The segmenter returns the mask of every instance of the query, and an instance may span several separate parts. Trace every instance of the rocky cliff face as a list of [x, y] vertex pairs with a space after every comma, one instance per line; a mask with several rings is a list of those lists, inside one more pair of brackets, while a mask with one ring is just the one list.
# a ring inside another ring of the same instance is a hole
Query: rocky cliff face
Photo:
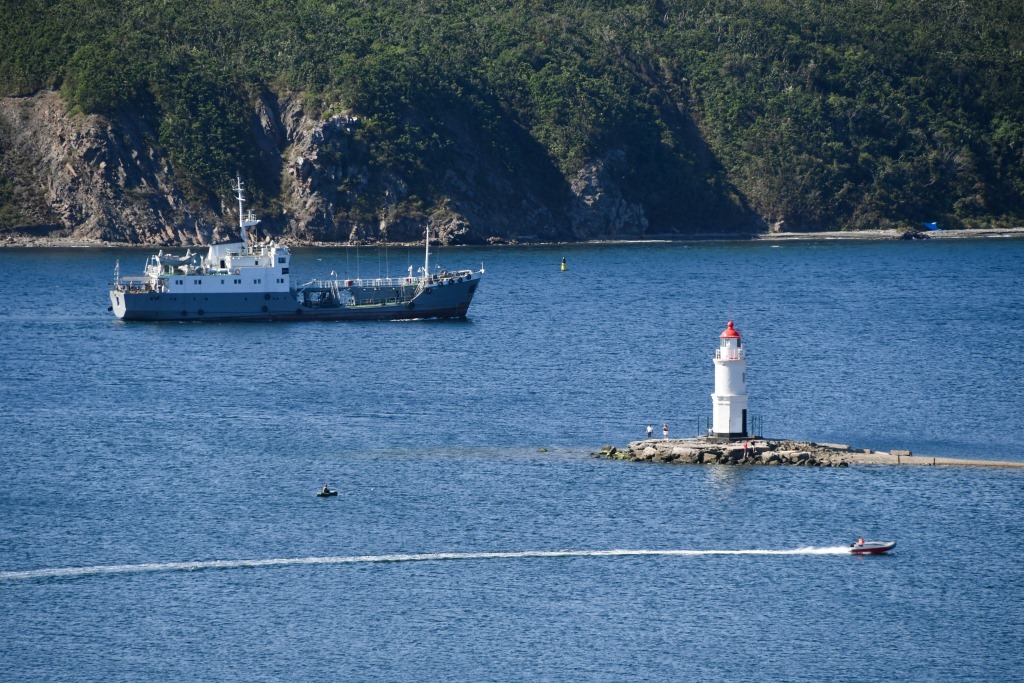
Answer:
[[[629, 201], [607, 171], [610, 164], [622, 163], [622, 151], [612, 150], [582, 166], [569, 184], [560, 178], [520, 177], [480, 150], [486, 146], [453, 116], [450, 131], [456, 142], [448, 166], [434, 170], [431, 196], [415, 196], [404, 179], [373, 171], [368, 146], [359, 141], [360, 118], [345, 112], [322, 118], [308, 113], [300, 96], [263, 95], [253, 112], [253, 136], [268, 175], [277, 179], [278, 196], [270, 198], [280, 212], [261, 227], [292, 243], [367, 241], [420, 241], [427, 226], [442, 243], [479, 243], [524, 240], [561, 241], [644, 234], [649, 228], [643, 205]], [[31, 97], [0, 99], [0, 188], [7, 188], [0, 196], [6, 207], [0, 215], [0, 240], [17, 241], [41, 237], [90, 242], [166, 245], [192, 245], [230, 240], [238, 234], [227, 179], [217, 201], [188, 200], [176, 182], [173, 167], [156, 142], [157, 134], [143, 119], [126, 112], [108, 118], [71, 113], [57, 92], [43, 92]]]
[[649, 227], [643, 206], [626, 200], [618, 186], [609, 178], [606, 167], [608, 160], [622, 161], [625, 156], [621, 150], [614, 150], [601, 160], [596, 160], [586, 164], [577, 173], [571, 184], [573, 199], [569, 213], [573, 236], [581, 240], [605, 237], [613, 237], [625, 234], [644, 235]]
[[100, 241], [135, 244], [199, 244], [226, 238], [228, 233], [220, 226], [214, 211], [207, 207], [189, 205], [176, 187], [167, 160], [156, 150], [154, 132], [144, 123], [131, 117], [111, 118], [70, 114], [64, 102], [56, 92], [45, 92], [30, 98], [3, 98], [0, 102], [0, 127], [3, 152], [0, 173], [19, 189], [16, 194], [17, 207], [24, 220], [20, 225], [1, 225], [2, 232], [52, 236], [83, 241]]
[[[458, 141], [451, 166], [438, 170], [434, 185], [444, 189], [428, 197], [415, 197], [406, 180], [371, 169], [370, 149], [357, 138], [363, 121], [351, 113], [334, 114], [325, 120], [307, 114], [299, 98], [290, 98], [280, 106], [285, 141], [281, 153], [284, 163], [281, 198], [292, 234], [300, 241], [378, 241], [414, 242], [422, 240], [426, 226], [440, 243], [477, 243], [523, 239], [571, 239], [571, 235], [558, 231], [554, 215], [532, 191], [528, 183], [518, 184], [507, 172], [479, 153], [479, 144], [453, 117], [452, 134]], [[370, 216], [355, 217], [351, 211], [372, 184], [382, 196], [375, 201]]]

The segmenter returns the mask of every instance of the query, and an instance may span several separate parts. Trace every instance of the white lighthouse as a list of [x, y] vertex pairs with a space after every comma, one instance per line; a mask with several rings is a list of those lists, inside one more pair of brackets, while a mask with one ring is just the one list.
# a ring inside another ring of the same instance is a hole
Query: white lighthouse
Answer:
[[733, 322], [729, 321], [727, 328], [720, 334], [720, 345], [715, 354], [715, 390], [712, 395], [713, 407], [713, 425], [710, 437], [735, 438], [747, 436], [747, 405], [748, 397], [745, 386], [745, 376], [746, 362], [743, 351], [741, 334], [734, 328]]

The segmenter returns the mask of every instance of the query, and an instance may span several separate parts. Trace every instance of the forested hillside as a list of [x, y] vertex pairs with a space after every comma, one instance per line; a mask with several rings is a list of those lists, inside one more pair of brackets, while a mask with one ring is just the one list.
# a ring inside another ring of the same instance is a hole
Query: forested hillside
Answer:
[[[615, 232], [640, 234], [755, 230], [784, 221], [786, 229], [852, 229], [917, 225], [929, 219], [949, 227], [1024, 224], [1024, 3], [1001, 0], [605, 0], [206, 0], [1, 0], [0, 95], [21, 97], [57, 88], [73, 114], [96, 114], [134, 131], [152, 158], [161, 158], [184, 203], [218, 212], [236, 170], [250, 180], [261, 208], [276, 218], [278, 229], [317, 238], [373, 237], [375, 231], [405, 224], [410, 235], [440, 212], [457, 217], [464, 241], [529, 233], [566, 240]], [[11, 137], [21, 123], [0, 120], [0, 226], [38, 223], [45, 210], [31, 208], [41, 195], [22, 186], [32, 159], [20, 158]], [[286, 118], [343, 122], [343, 142], [320, 145], [313, 159], [288, 157], [297, 140]], [[320, 199], [306, 226], [289, 226], [291, 183], [302, 183]], [[309, 160], [318, 174], [315, 187], [301, 167]], [[145, 197], [129, 176], [124, 188]], [[509, 225], [485, 209], [499, 206]]]

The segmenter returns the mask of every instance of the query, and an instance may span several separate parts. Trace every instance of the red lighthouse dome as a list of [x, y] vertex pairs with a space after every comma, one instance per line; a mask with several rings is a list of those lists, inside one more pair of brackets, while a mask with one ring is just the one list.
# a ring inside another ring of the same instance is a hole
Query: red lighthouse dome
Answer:
[[720, 337], [724, 339], [729, 338], [734, 338], [738, 339], [742, 336], [740, 334], [734, 327], [733, 321], [730, 320], [727, 325], [727, 329], [723, 331]]

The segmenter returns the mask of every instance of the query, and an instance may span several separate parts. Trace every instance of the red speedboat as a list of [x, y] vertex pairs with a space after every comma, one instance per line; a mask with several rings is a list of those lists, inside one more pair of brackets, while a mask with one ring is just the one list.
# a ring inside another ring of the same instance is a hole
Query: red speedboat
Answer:
[[896, 542], [865, 542], [859, 541], [850, 545], [850, 550], [851, 554], [862, 555], [875, 555], [882, 554], [891, 550], [896, 546]]

